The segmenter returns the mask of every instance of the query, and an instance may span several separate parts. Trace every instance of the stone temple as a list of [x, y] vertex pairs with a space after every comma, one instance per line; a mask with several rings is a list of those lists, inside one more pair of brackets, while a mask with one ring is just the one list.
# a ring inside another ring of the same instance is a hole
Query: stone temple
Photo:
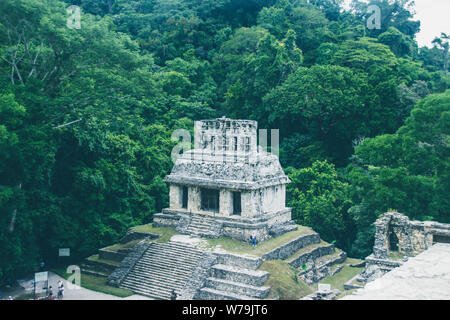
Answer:
[[[146, 228], [140, 231], [131, 229], [123, 238], [119, 245], [100, 249], [98, 259], [88, 260], [94, 268], [101, 261], [113, 260], [120, 263], [108, 277], [108, 284], [156, 299], [170, 299], [173, 292], [177, 292], [177, 299], [186, 300], [196, 299], [205, 300], [229, 299], [234, 300], [275, 299], [280, 296], [276, 274], [272, 274], [265, 268], [273, 263], [293, 274], [292, 285], [296, 286], [300, 280], [310, 285], [341, 271], [347, 258], [346, 253], [321, 239], [319, 234], [310, 228], [296, 225], [291, 219], [291, 209], [285, 206], [286, 184], [290, 182], [282, 169], [277, 156], [258, 148], [257, 125], [255, 121], [221, 118], [195, 122], [195, 147], [179, 156], [171, 172], [165, 179], [170, 188], [170, 206], [154, 216], [150, 231]], [[248, 241], [254, 233], [257, 239], [257, 246], [253, 247]], [[170, 232], [170, 240], [165, 239], [159, 232]]]
[[296, 226], [291, 220], [291, 209], [285, 207], [286, 184], [291, 181], [284, 173], [277, 156], [263, 151], [257, 144], [257, 122], [249, 120], [235, 120], [223, 118], [212, 120], [196, 121], [195, 126], [195, 148], [181, 155], [165, 180], [170, 186], [170, 206], [161, 213], [154, 216], [154, 226], [175, 226], [178, 232], [187, 234], [213, 238], [224, 236], [246, 241], [254, 233], [259, 241], [263, 241], [275, 235], [294, 230]]

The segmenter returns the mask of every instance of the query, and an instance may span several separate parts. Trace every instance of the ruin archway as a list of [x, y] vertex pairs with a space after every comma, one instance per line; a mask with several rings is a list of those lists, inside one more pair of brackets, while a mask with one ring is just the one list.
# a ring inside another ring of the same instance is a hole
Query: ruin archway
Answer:
[[393, 230], [391, 230], [389, 236], [389, 249], [392, 253], [392, 251], [397, 252], [399, 251], [399, 240], [396, 234]]

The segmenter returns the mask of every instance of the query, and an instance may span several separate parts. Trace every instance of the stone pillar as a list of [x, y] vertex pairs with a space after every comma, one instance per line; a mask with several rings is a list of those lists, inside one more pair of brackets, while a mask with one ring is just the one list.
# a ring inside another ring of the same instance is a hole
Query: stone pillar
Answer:
[[219, 214], [225, 216], [229, 216], [233, 214], [233, 202], [232, 195], [231, 191], [227, 190], [220, 190], [219, 199]]
[[182, 199], [180, 198], [181, 194], [180, 186], [175, 185], [171, 184], [170, 187], [170, 195], [169, 193], [170, 201], [170, 209], [181, 209], [182, 205], [181, 201]]
[[259, 190], [253, 190], [255, 191], [243, 192], [242, 191], [241, 198], [242, 217], [254, 217], [260, 214], [261, 208], [261, 204], [259, 200]]
[[188, 192], [188, 211], [196, 212], [200, 211], [201, 205], [201, 195], [200, 188], [196, 187], [189, 187]]

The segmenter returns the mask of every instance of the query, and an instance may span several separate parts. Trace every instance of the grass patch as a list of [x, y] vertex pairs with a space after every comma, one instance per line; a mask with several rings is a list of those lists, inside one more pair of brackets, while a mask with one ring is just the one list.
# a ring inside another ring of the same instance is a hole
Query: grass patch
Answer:
[[248, 242], [238, 240], [229, 238], [209, 239], [207, 241], [210, 247], [219, 246], [225, 250], [231, 252], [243, 254], [250, 254], [260, 256], [300, 236], [313, 233], [313, 229], [303, 226], [298, 226], [298, 230], [289, 232], [279, 237], [272, 238], [259, 244], [254, 248], [252, 248], [251, 244]]
[[[344, 284], [358, 274], [362, 272], [364, 268], [356, 268], [348, 266], [351, 264], [357, 264], [363, 262], [360, 260], [348, 258], [344, 263], [336, 266], [343, 266], [343, 269], [335, 275], [327, 277], [320, 281], [319, 283], [330, 284], [333, 289], [339, 289], [340, 291], [344, 291]], [[318, 285], [317, 283], [311, 286], [314, 290], [318, 290]]]
[[162, 235], [157, 239], [154, 241], [160, 243], [164, 243], [168, 242], [173, 235], [178, 234], [175, 229], [176, 228], [170, 227], [153, 227], [152, 224], [145, 224], [147, 225], [143, 225], [137, 226], [131, 229], [133, 231], [147, 233], [157, 234]]
[[312, 244], [302, 248], [297, 251], [292, 255], [285, 260], [290, 261], [296, 259], [302, 255], [307, 252], [309, 252], [318, 247], [329, 245], [328, 243], [322, 240], [321, 239], [319, 243]]
[[86, 260], [89, 261], [97, 263], [104, 264], [115, 267], [118, 267], [120, 264], [120, 262], [110, 260], [100, 259], [98, 253], [87, 258]]
[[264, 285], [272, 287], [271, 288], [269, 295], [266, 299], [295, 300], [297, 300], [313, 292], [313, 290], [302, 281], [299, 279], [296, 280], [296, 270], [290, 266], [287, 262], [279, 260], [264, 261], [259, 270], [268, 271], [271, 275]]
[[391, 251], [388, 256], [390, 260], [397, 261], [401, 261], [403, 259], [404, 255], [402, 253], [394, 251], [394, 252]]
[[[82, 287], [91, 290], [124, 298], [130, 296], [134, 294], [132, 291], [120, 288], [113, 287], [108, 285], [106, 277], [96, 276], [81, 273], [80, 283]], [[55, 269], [54, 272], [66, 280], [72, 275], [67, 273], [64, 269]]]
[[104, 248], [106, 250], [117, 252], [118, 251], [121, 249], [126, 249], [133, 248], [137, 243], [141, 241], [142, 240], [136, 240], [123, 244], [120, 243], [109, 246]]

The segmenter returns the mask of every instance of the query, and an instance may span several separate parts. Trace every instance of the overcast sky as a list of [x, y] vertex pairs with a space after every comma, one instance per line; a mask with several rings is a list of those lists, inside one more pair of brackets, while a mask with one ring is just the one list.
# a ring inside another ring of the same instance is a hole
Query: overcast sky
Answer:
[[[421, 32], [417, 36], [417, 40], [420, 46], [432, 46], [432, 40], [443, 32], [450, 34], [450, 0], [415, 0], [415, 8], [416, 14], [415, 19], [421, 21]], [[351, 0], [346, 0], [347, 4], [351, 2]]]

